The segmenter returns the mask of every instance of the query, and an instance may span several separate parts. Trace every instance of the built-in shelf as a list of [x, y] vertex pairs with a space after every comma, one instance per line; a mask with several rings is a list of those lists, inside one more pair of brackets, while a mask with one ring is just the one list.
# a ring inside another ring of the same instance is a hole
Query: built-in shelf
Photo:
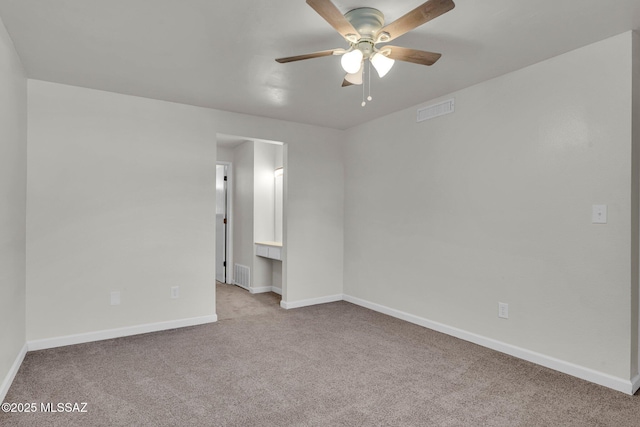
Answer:
[[255, 242], [256, 248], [256, 255], [267, 258], [278, 260], [282, 260], [282, 242], [263, 241], [261, 242]]

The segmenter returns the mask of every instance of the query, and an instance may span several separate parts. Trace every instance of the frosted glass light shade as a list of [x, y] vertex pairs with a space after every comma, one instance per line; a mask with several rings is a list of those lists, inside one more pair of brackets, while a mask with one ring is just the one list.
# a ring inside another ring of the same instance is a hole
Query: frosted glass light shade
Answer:
[[354, 85], [361, 85], [363, 82], [363, 67], [361, 66], [359, 70], [355, 73], [350, 73], [345, 76], [345, 80]]
[[354, 50], [343, 55], [341, 59], [341, 64], [343, 68], [347, 73], [352, 74], [357, 73], [360, 69], [363, 57], [363, 53], [358, 49], [354, 49]]
[[395, 62], [394, 60], [387, 57], [380, 53], [376, 53], [369, 59], [379, 75], [380, 78], [384, 77], [391, 69]]

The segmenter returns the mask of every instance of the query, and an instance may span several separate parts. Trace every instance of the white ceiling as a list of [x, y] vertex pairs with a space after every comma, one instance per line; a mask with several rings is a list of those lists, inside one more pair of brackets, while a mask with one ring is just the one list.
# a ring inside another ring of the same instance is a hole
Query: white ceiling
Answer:
[[[474, 84], [626, 31], [640, 29], [640, 0], [457, 0], [454, 10], [395, 40], [392, 44], [443, 53], [441, 60], [431, 67], [398, 62], [385, 78], [372, 77], [372, 102], [361, 108], [362, 90], [360, 86], [340, 88], [343, 76], [338, 57], [326, 57], [286, 64], [275, 63], [275, 58], [346, 46], [341, 36], [302, 0], [232, 0], [0, 0], [0, 15], [12, 38], [29, 77], [44, 80], [255, 115], [344, 129]], [[342, 13], [357, 7], [374, 7], [384, 12], [387, 24], [420, 4], [423, 0], [334, 0]]]

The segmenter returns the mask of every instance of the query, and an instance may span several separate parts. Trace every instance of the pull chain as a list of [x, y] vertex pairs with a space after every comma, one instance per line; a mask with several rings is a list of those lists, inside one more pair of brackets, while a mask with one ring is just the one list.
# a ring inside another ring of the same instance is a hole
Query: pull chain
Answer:
[[362, 84], [363, 90], [362, 101], [361, 106], [364, 107], [366, 106], [365, 95], [365, 85], [364, 76], [365, 78], [364, 64], [362, 65], [363, 73]]
[[368, 102], [372, 100], [371, 91], [371, 62], [369, 59], [368, 64], [368, 83], [369, 95], [367, 98]]
[[372, 62], [368, 61], [368, 69], [366, 73], [365, 74], [364, 65], [363, 63], [363, 80], [362, 85], [363, 89], [363, 93], [361, 106], [364, 107], [366, 106], [365, 95], [365, 85], [366, 87], [365, 80], [365, 76], [367, 77], [368, 85], [368, 90], [369, 94], [366, 99], [366, 100], [370, 101], [372, 100], [371, 91], [371, 63]]

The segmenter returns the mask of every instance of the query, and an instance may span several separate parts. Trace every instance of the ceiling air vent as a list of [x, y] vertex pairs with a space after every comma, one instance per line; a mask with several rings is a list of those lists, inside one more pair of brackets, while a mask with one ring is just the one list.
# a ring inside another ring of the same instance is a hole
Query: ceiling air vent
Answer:
[[454, 107], [455, 101], [453, 98], [443, 102], [425, 107], [417, 110], [417, 122], [421, 122], [430, 119], [444, 115], [449, 114], [454, 112]]

